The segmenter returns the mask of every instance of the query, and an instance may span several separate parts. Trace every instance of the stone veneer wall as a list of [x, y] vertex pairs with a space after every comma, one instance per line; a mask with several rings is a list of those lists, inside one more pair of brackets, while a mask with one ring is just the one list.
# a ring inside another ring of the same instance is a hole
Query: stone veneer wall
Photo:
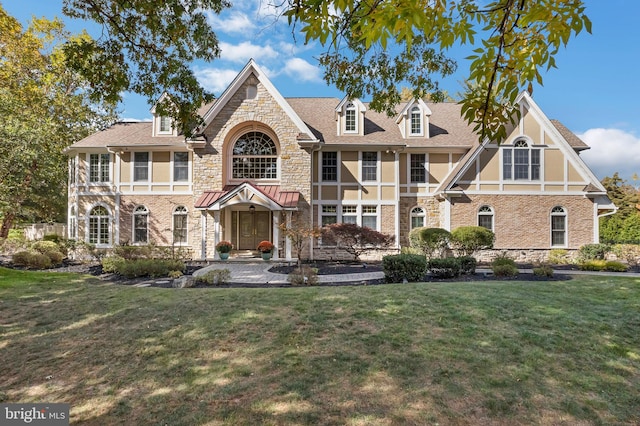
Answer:
[[551, 211], [554, 206], [563, 206], [567, 213], [567, 225], [568, 249], [576, 249], [585, 244], [593, 243], [593, 201], [581, 196], [509, 195], [474, 195], [466, 199], [454, 199], [451, 208], [451, 231], [460, 226], [477, 225], [477, 211], [483, 205], [490, 205], [494, 211], [494, 231], [496, 235], [495, 249], [512, 249], [517, 250], [525, 248], [529, 250], [544, 249], [550, 249], [551, 218]]
[[[311, 158], [309, 153], [300, 147], [296, 139], [300, 132], [283, 109], [252, 74], [242, 85], [205, 130], [208, 142], [204, 148], [195, 150], [193, 169], [194, 175], [194, 201], [206, 190], [221, 190], [228, 182], [226, 175], [230, 175], [230, 163], [227, 159], [238, 131], [245, 126], [254, 126], [246, 131], [262, 131], [275, 134], [275, 141], [278, 146], [280, 159], [280, 188], [284, 191], [298, 191], [301, 196], [298, 207], [308, 219], [311, 196]], [[214, 240], [213, 217], [207, 217], [207, 257], [213, 257], [215, 249]], [[200, 212], [197, 212], [198, 219], [192, 234], [197, 242], [194, 246], [199, 250], [201, 238]], [[252, 99], [247, 99], [247, 86], [257, 84], [258, 95]]]

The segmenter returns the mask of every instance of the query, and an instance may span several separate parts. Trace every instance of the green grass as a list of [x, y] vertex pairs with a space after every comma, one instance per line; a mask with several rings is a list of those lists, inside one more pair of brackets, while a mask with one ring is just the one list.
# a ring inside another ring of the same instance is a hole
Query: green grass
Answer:
[[490, 425], [632, 425], [640, 422], [640, 280], [631, 278], [579, 277], [566, 281], [530, 282], [428, 283], [400, 285], [266, 289], [174, 289], [138, 288], [100, 284], [93, 279], [71, 274], [0, 271], [0, 402], [70, 402], [72, 422], [85, 424], [266, 425], [393, 425], [397, 424]]

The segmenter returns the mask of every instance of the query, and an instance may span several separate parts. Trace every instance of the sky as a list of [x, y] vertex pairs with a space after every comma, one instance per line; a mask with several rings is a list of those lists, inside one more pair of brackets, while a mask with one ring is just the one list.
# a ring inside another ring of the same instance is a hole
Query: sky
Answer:
[[[549, 118], [559, 120], [592, 147], [580, 154], [600, 180], [617, 172], [630, 183], [640, 185], [632, 180], [633, 173], [640, 175], [640, 26], [636, 21], [640, 13], [640, 0], [585, 0], [586, 11], [593, 24], [592, 33], [583, 32], [558, 53], [556, 60], [557, 68], [543, 74], [543, 86], [534, 85], [533, 98]], [[220, 41], [221, 57], [210, 63], [195, 63], [190, 64], [202, 86], [218, 97], [251, 57], [264, 69], [275, 86], [286, 97], [314, 97], [321, 96], [342, 98], [344, 94], [324, 82], [316, 59], [323, 50], [318, 43], [304, 44], [304, 38], [299, 34], [293, 34], [285, 19], [277, 19], [275, 10], [269, 6], [275, 0], [232, 0], [233, 6], [219, 15], [209, 14], [209, 21]], [[65, 18], [61, 12], [62, 0], [0, 0], [6, 11], [26, 25], [31, 16], [62, 17], [71, 32], [78, 32], [84, 29], [94, 35], [100, 30], [93, 23]], [[461, 83], [469, 70], [469, 63], [463, 58], [470, 53], [471, 47], [457, 47], [446, 53], [458, 61], [458, 71], [440, 83], [451, 95], [461, 91]], [[127, 92], [120, 110], [122, 119], [147, 120], [151, 119], [150, 108], [145, 99]]]

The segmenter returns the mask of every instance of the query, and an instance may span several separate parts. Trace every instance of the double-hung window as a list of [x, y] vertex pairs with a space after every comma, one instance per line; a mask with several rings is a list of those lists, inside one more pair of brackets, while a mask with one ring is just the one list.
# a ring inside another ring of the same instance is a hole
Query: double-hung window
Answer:
[[186, 207], [182, 206], [177, 206], [173, 212], [173, 240], [175, 244], [186, 244], [187, 242], [188, 231], [187, 222], [188, 218], [187, 211]]
[[321, 221], [323, 227], [324, 226], [331, 224], [337, 223], [337, 205], [322, 205], [322, 217]]
[[411, 229], [412, 229], [425, 226], [425, 222], [426, 216], [425, 210], [421, 207], [414, 207], [411, 211], [410, 215], [411, 223]]
[[357, 113], [356, 106], [350, 101], [345, 108], [345, 132], [357, 132]]
[[134, 152], [134, 181], [138, 182], [143, 181], [149, 181], [149, 152]]
[[503, 148], [503, 178], [506, 180], [540, 180], [540, 148], [531, 148], [526, 141], [520, 140], [515, 142], [512, 148]]
[[362, 181], [377, 181], [377, 158], [378, 160], [377, 152], [362, 152]]
[[410, 154], [410, 183], [426, 183], [426, 169], [425, 165], [426, 161], [426, 154]]
[[137, 244], [144, 244], [148, 243], [148, 231], [149, 213], [148, 209], [144, 206], [138, 206], [135, 210], [133, 216], [134, 233], [133, 238], [133, 242]]
[[92, 183], [106, 183], [110, 181], [110, 154], [89, 154], [89, 181]]
[[355, 205], [343, 205], [342, 208], [342, 223], [349, 224], [357, 224], [357, 206]]
[[160, 119], [159, 133], [171, 133], [172, 129], [171, 122], [171, 118], [167, 116], [161, 116]]
[[96, 206], [89, 212], [89, 224], [88, 241], [90, 244], [101, 245], [110, 245], [110, 228], [109, 226], [110, 218], [108, 210], [102, 206]]
[[410, 116], [410, 134], [413, 136], [418, 136], [423, 134], [422, 125], [422, 116], [420, 107], [415, 106], [411, 109]]
[[552, 209], [551, 214], [551, 245], [555, 247], [565, 247], [567, 243], [566, 239], [567, 221], [567, 215], [566, 211], [563, 207], [557, 206]]
[[322, 152], [322, 181], [337, 181], [337, 152]]
[[489, 206], [485, 205], [480, 207], [478, 211], [478, 226], [483, 227], [493, 232], [494, 226], [494, 216], [493, 209]]
[[377, 230], [377, 206], [370, 206], [364, 205], [366, 206], [362, 206], [362, 227], [368, 227], [374, 230]]
[[175, 152], [173, 162], [173, 169], [174, 173], [173, 176], [173, 180], [177, 182], [183, 182], [189, 180], [189, 173], [188, 175], [189, 167], [189, 156], [188, 152]]

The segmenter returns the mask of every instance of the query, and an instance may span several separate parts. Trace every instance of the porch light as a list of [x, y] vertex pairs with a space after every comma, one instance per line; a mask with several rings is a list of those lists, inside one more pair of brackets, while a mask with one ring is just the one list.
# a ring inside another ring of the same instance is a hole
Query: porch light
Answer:
[[250, 213], [253, 213], [251, 214], [255, 213], [255, 207], [254, 205], [250, 205], [249, 209]]

